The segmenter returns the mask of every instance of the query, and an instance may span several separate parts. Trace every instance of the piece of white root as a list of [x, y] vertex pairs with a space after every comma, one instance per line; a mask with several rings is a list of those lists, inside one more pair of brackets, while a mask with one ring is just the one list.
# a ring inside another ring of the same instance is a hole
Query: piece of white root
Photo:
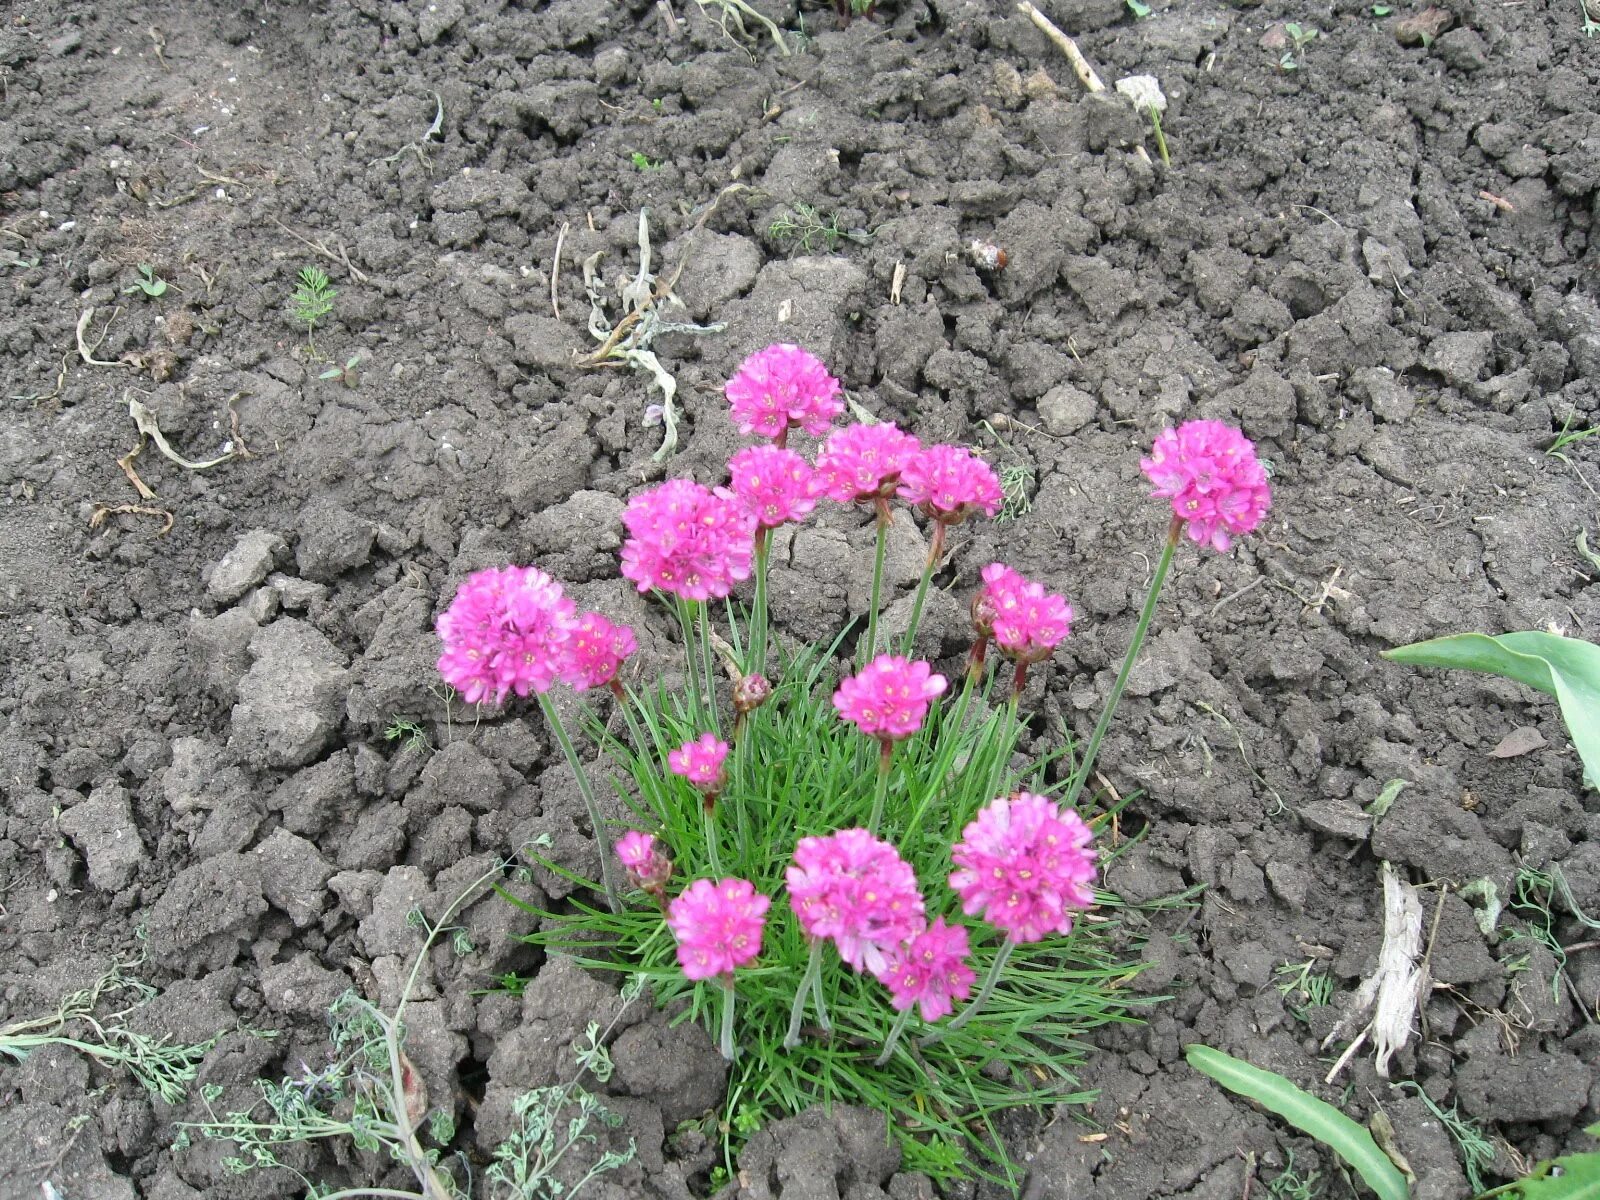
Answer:
[[1381, 864], [1384, 904], [1384, 936], [1375, 972], [1358, 987], [1349, 1010], [1323, 1042], [1324, 1049], [1346, 1036], [1370, 1011], [1373, 1015], [1329, 1071], [1326, 1080], [1330, 1084], [1370, 1036], [1375, 1052], [1375, 1066], [1380, 1076], [1387, 1079], [1390, 1058], [1410, 1041], [1414, 1021], [1428, 985], [1428, 971], [1424, 961], [1423, 906], [1415, 888], [1401, 878], [1388, 861]]

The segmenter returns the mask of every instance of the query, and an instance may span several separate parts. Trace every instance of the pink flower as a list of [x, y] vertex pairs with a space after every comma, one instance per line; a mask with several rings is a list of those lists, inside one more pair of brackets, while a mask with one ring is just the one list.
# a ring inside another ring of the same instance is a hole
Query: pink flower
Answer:
[[866, 734], [884, 741], [893, 741], [909, 737], [921, 727], [931, 701], [945, 692], [947, 681], [943, 676], [933, 673], [928, 663], [882, 653], [855, 676], [842, 681], [833, 698], [834, 706], [843, 718], [854, 723]]
[[1075, 912], [1092, 906], [1095, 852], [1090, 846], [1092, 833], [1075, 811], [1060, 811], [1055, 803], [1042, 796], [1020, 792], [989, 803], [963, 831], [962, 841], [955, 846], [952, 857], [957, 869], [949, 877], [949, 884], [962, 898], [964, 913], [981, 916], [1017, 943], [1037, 941], [1053, 933], [1069, 933]]
[[697, 880], [668, 905], [667, 924], [677, 941], [677, 957], [687, 979], [696, 981], [729, 974], [737, 967], [750, 962], [759, 954], [769, 898], [757, 892], [749, 881], [733, 878], [714, 882], [706, 879]]
[[702, 792], [720, 792], [723, 780], [723, 764], [730, 746], [707, 731], [696, 740], [686, 742], [678, 749], [668, 753], [668, 764], [672, 772], [685, 778]]
[[820, 487], [816, 474], [801, 456], [794, 451], [770, 445], [759, 445], [739, 450], [730, 461], [730, 491], [747, 505], [761, 528], [772, 528], [790, 521], [802, 521], [815, 507]]
[[754, 353], [743, 362], [724, 388], [740, 432], [781, 440], [791, 425], [799, 425], [813, 435], [821, 435], [843, 407], [839, 383], [816, 357], [795, 344], [774, 344]]
[[740, 677], [734, 686], [732, 699], [735, 712], [742, 715], [755, 710], [765, 704], [772, 694], [772, 686], [764, 676], [758, 673], [751, 673]]
[[889, 423], [874, 425], [852, 424], [832, 433], [817, 456], [816, 469], [826, 495], [839, 503], [867, 502], [892, 494], [905, 464], [922, 449], [918, 440]]
[[579, 692], [611, 683], [624, 660], [638, 649], [631, 628], [614, 624], [598, 612], [586, 611], [579, 614], [570, 631], [564, 650], [561, 678]]
[[622, 550], [622, 572], [642, 593], [653, 587], [692, 601], [729, 595], [736, 583], [749, 577], [753, 558], [755, 518], [740, 501], [725, 493], [717, 493], [688, 479], [673, 479], [632, 498], [621, 517], [630, 535]]
[[624, 866], [630, 882], [643, 891], [654, 894], [663, 888], [671, 876], [672, 862], [658, 847], [656, 839], [652, 835], [630, 830], [615, 843], [615, 853]]
[[823, 837], [801, 838], [786, 876], [790, 904], [807, 936], [815, 940], [833, 938], [841, 958], [857, 971], [865, 968], [875, 973], [887, 968], [886, 954], [924, 928], [924, 904], [912, 869], [891, 845], [872, 836], [867, 830], [854, 827]]
[[1157, 435], [1150, 457], [1141, 460], [1140, 467], [1155, 486], [1152, 496], [1171, 499], [1174, 515], [1186, 523], [1189, 537], [1198, 544], [1209, 544], [1221, 553], [1230, 550], [1230, 535], [1243, 535], [1254, 529], [1263, 519], [1271, 502], [1266, 472], [1256, 456], [1254, 444], [1234, 428], [1213, 420], [1194, 420]]
[[998, 478], [988, 464], [963, 447], [936, 445], [924, 449], [908, 461], [902, 472], [898, 495], [934, 519], [947, 524], [957, 524], [979, 509], [992, 518], [999, 511], [1003, 498]]
[[968, 936], [964, 926], [947, 926], [942, 918], [938, 918], [926, 929], [890, 955], [886, 967], [876, 976], [892, 993], [891, 1005], [898, 1011], [904, 1011], [917, 1002], [923, 1021], [935, 1022], [952, 1011], [954, 1000], [966, 999], [976, 975], [967, 964]]
[[1070, 632], [1073, 610], [1062, 596], [1046, 592], [1043, 586], [1026, 578], [1003, 564], [993, 562], [982, 571], [984, 585], [981, 601], [975, 600], [974, 613], [981, 613], [1001, 650], [1018, 663], [1032, 664], [1046, 659]]
[[522, 697], [550, 689], [560, 672], [576, 609], [552, 578], [536, 568], [511, 566], [477, 571], [464, 580], [448, 608], [438, 618], [436, 629], [444, 648], [437, 665], [446, 682], [460, 692], [468, 703], [501, 702], [510, 691]]

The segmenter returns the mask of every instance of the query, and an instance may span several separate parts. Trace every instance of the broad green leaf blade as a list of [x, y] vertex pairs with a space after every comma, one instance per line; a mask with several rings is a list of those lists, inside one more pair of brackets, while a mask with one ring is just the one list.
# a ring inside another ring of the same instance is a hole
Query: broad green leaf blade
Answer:
[[1405, 1178], [1364, 1127], [1331, 1106], [1301, 1090], [1286, 1079], [1210, 1047], [1195, 1043], [1186, 1050], [1188, 1063], [1229, 1090], [1253, 1100], [1336, 1152], [1382, 1200], [1408, 1200], [1409, 1193]]
[[1600, 646], [1583, 640], [1537, 631], [1523, 631], [1493, 637], [1476, 633], [1460, 634], [1401, 647], [1383, 653], [1384, 658], [1408, 664], [1474, 670], [1511, 679], [1557, 698], [1569, 733], [1583, 763], [1585, 778], [1590, 786], [1600, 786]]
[[1507, 1190], [1494, 1193], [1509, 1200], [1514, 1197], [1518, 1200], [1600, 1200], [1600, 1153], [1581, 1153], [1566, 1156], [1541, 1164], [1528, 1176], [1508, 1186]]

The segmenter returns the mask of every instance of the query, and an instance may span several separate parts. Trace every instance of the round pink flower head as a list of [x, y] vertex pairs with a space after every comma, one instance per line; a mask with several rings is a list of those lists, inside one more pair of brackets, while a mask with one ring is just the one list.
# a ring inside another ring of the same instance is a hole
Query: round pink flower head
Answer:
[[751, 882], [734, 878], [714, 882], [706, 879], [697, 880], [669, 904], [666, 921], [677, 942], [677, 958], [686, 978], [696, 981], [731, 974], [734, 969], [753, 960], [760, 952], [766, 913], [770, 904], [769, 898], [755, 891]]
[[898, 495], [919, 508], [926, 515], [945, 524], [958, 524], [977, 510], [993, 517], [999, 512], [1003, 497], [998, 478], [988, 464], [962, 446], [936, 445], [924, 449], [910, 459], [902, 471]]
[[876, 973], [886, 968], [890, 952], [924, 928], [924, 903], [913, 871], [890, 844], [874, 837], [866, 829], [852, 828], [823, 837], [801, 838], [786, 876], [789, 901], [806, 935], [814, 940], [833, 939], [842, 959], [858, 972], [865, 969]]
[[446, 682], [460, 692], [467, 703], [501, 702], [511, 691], [522, 697], [546, 691], [556, 682], [564, 661], [565, 649], [577, 608], [552, 578], [536, 568], [510, 566], [476, 571], [464, 580], [448, 608], [440, 615], [435, 628], [444, 646], [437, 665]]
[[758, 445], [740, 450], [731, 458], [729, 491], [747, 505], [761, 528], [772, 528], [790, 521], [801, 521], [815, 508], [819, 487], [818, 478], [809, 464], [794, 451], [770, 445]]
[[764, 676], [758, 673], [741, 676], [734, 686], [732, 700], [736, 713], [742, 715], [751, 712], [765, 704], [772, 694], [772, 686]]
[[1047, 592], [1041, 584], [1031, 581], [1003, 564], [993, 563], [983, 569], [983, 603], [974, 602], [974, 612], [982, 611], [990, 626], [990, 631], [1003, 653], [1019, 663], [1032, 664], [1045, 660], [1070, 632], [1073, 610], [1062, 596]]
[[832, 433], [817, 455], [816, 470], [826, 496], [840, 503], [869, 502], [892, 495], [904, 467], [921, 449], [919, 440], [888, 422], [874, 425], [852, 424]]
[[746, 506], [731, 495], [714, 491], [688, 479], [673, 479], [631, 498], [621, 518], [630, 535], [622, 550], [622, 572], [642, 592], [655, 588], [683, 598], [697, 601], [728, 595], [737, 583], [750, 576], [754, 545], [755, 519]]
[[953, 1001], [965, 999], [970, 993], [976, 975], [966, 962], [969, 951], [967, 930], [960, 926], [947, 926], [942, 918], [937, 918], [929, 927], [891, 954], [886, 968], [876, 976], [891, 991], [891, 1005], [900, 1012], [917, 1003], [923, 1021], [933, 1022], [949, 1014], [953, 1008]]
[[741, 364], [724, 388], [740, 433], [782, 440], [791, 425], [798, 425], [813, 435], [821, 435], [843, 407], [840, 384], [816, 357], [797, 345], [776, 343], [754, 353]]
[[654, 894], [662, 889], [671, 877], [672, 862], [659, 848], [656, 840], [652, 835], [630, 830], [615, 843], [615, 852], [622, 863], [630, 881], [641, 890]]
[[928, 663], [882, 653], [854, 676], [843, 680], [833, 698], [834, 705], [842, 718], [855, 724], [866, 734], [884, 741], [897, 741], [911, 736], [922, 726], [930, 703], [946, 690], [947, 682], [943, 676], [933, 673]]
[[570, 631], [565, 647], [561, 678], [579, 692], [611, 683], [624, 660], [638, 649], [636, 640], [630, 628], [615, 624], [598, 612], [586, 611], [579, 614]]
[[1096, 853], [1090, 846], [1093, 834], [1074, 810], [1063, 810], [1044, 796], [1021, 792], [990, 802], [966, 828], [952, 855], [956, 868], [949, 877], [949, 886], [961, 896], [965, 914], [980, 915], [1017, 943], [1037, 941], [1053, 933], [1069, 933], [1075, 911], [1091, 907]]
[[1254, 444], [1235, 428], [1213, 420], [1196, 420], [1162, 432], [1156, 438], [1149, 458], [1142, 459], [1139, 466], [1155, 486], [1151, 496], [1170, 499], [1175, 516], [1185, 522], [1189, 538], [1199, 544], [1209, 544], [1221, 553], [1229, 551], [1232, 536], [1247, 534], [1260, 523], [1271, 505], [1266, 472], [1256, 455]]
[[720, 792], [724, 780], [723, 765], [730, 746], [708, 731], [695, 740], [689, 741], [668, 754], [668, 766], [673, 773], [685, 778], [702, 792], [713, 794]]

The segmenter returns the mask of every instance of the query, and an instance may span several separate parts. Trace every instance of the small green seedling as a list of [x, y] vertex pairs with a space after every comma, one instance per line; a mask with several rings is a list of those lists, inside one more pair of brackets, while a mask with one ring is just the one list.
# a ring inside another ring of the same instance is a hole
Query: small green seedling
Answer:
[[1319, 30], [1312, 26], [1291, 22], [1284, 25], [1284, 32], [1291, 44], [1284, 51], [1279, 61], [1279, 65], [1282, 70], [1291, 71], [1299, 69], [1302, 63], [1305, 48], [1319, 36]]
[[1136, 20], [1141, 20], [1150, 16], [1152, 12], [1151, 6], [1141, 0], [1126, 0], [1126, 5]]
[[349, 358], [343, 366], [334, 366], [320, 373], [317, 377], [322, 380], [339, 380], [346, 388], [355, 389], [359, 384], [359, 374], [357, 369], [362, 360], [362, 355], [358, 353]]
[[1380, 18], [1385, 17], [1391, 14], [1393, 10], [1390, 6], [1381, 4], [1374, 4], [1371, 9], [1372, 16]]
[[402, 741], [405, 749], [422, 750], [431, 749], [431, 744], [422, 726], [413, 720], [394, 716], [382, 732], [385, 740], [391, 742]]
[[1588, 438], [1600, 433], [1600, 426], [1572, 429], [1574, 417], [1570, 414], [1545, 451], [1546, 456], [1558, 459], [1570, 467], [1571, 463], [1564, 452], [1567, 448]]
[[1321, 1182], [1321, 1173], [1315, 1170], [1309, 1170], [1303, 1175], [1296, 1169], [1294, 1151], [1289, 1148], [1286, 1152], [1287, 1161], [1281, 1172], [1267, 1183], [1268, 1193], [1283, 1200], [1313, 1200], [1318, 1195]]
[[312, 356], [316, 357], [313, 335], [316, 325], [333, 312], [337, 290], [331, 287], [329, 277], [318, 268], [312, 266], [301, 269], [290, 303], [294, 319], [307, 325], [308, 343]]
[[168, 283], [155, 274], [152, 264], [140, 263], [137, 268], [139, 277], [135, 279], [133, 284], [123, 289], [121, 294], [128, 295], [141, 292], [148, 298], [153, 299], [161, 297], [168, 289]]
[[1333, 998], [1334, 986], [1331, 977], [1319, 968], [1319, 963], [1314, 957], [1301, 963], [1287, 963], [1279, 966], [1274, 973], [1279, 977], [1275, 987], [1284, 996], [1286, 1009], [1303, 1024], [1309, 1024], [1308, 1008], [1328, 1005]]
[[649, 171], [656, 170], [662, 165], [660, 161], [649, 158], [644, 152], [635, 150], [630, 153], [630, 161], [635, 168], [640, 171]]

